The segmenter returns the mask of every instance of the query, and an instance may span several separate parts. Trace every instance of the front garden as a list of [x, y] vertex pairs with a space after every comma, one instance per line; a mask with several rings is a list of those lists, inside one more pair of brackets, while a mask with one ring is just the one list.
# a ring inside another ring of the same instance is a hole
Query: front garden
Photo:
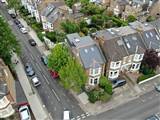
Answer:
[[156, 75], [156, 72], [157, 68], [160, 64], [160, 57], [158, 56], [158, 52], [156, 52], [156, 51], [152, 49], [148, 49], [148, 51], [147, 49], [144, 55], [140, 69], [140, 72], [142, 74], [138, 77], [137, 82], [138, 83], [147, 79]]

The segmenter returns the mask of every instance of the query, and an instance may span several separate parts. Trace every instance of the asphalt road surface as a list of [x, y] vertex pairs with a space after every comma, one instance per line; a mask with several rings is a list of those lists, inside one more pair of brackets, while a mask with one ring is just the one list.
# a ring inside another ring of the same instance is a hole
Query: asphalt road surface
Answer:
[[67, 109], [71, 111], [72, 115], [72, 117], [75, 117], [84, 113], [84, 112], [80, 107], [74, 97], [67, 91], [62, 88], [57, 82], [57, 81], [52, 78], [49, 73], [47, 68], [43, 64], [41, 61], [40, 56], [41, 58], [41, 54], [39, 51], [36, 47], [33, 47], [29, 44], [28, 39], [30, 39], [30, 36], [27, 34], [22, 34], [17, 27], [13, 22], [13, 20], [7, 12], [6, 8], [0, 3], [0, 11], [10, 25], [10, 26], [17, 38], [20, 43], [22, 50], [22, 52], [21, 57], [24, 64], [27, 62], [29, 62], [32, 66], [35, 72], [37, 77], [39, 78], [41, 82], [41, 86], [40, 86], [36, 89], [39, 94], [39, 95], [48, 111], [53, 118], [53, 119], [57, 120], [62, 119], [63, 113], [64, 110]]
[[94, 115], [86, 119], [87, 120], [143, 120], [153, 114], [158, 114], [160, 117], [160, 93], [156, 92], [158, 91], [153, 90], [153, 91], [147, 93], [139, 97], [139, 98], [129, 102], [128, 103], [123, 105], [116, 108], [103, 113], [95, 116]]

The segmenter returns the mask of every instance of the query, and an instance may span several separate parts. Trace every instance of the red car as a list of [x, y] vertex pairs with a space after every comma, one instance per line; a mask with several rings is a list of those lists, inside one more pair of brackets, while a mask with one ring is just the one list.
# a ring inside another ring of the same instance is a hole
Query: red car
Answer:
[[54, 79], [59, 77], [58, 72], [51, 70], [49, 70], [49, 71], [51, 75]]

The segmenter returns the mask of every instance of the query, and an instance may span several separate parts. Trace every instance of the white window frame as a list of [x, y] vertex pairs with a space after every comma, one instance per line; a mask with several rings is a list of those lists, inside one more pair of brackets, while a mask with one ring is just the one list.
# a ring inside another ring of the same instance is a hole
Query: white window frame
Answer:
[[[92, 86], [97, 85], [99, 84], [99, 78], [101, 77], [92, 77], [94, 78], [90, 77], [89, 80], [89, 85], [94, 85]], [[97, 78], [97, 83], [95, 85], [95, 81]], [[91, 81], [92, 81], [92, 82], [91, 83]]]
[[[101, 74], [102, 68], [100, 67], [98, 68], [94, 68], [96, 69], [91, 68], [90, 67], [90, 71], [89, 74], [93, 76]], [[98, 71], [96, 74], [96, 70]], [[98, 69], [99, 70], [97, 70], [97, 69]]]

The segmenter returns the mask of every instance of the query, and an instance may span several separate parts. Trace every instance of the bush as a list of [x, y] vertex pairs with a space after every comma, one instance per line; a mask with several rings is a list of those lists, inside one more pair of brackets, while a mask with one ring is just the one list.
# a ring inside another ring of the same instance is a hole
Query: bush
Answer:
[[156, 76], [155, 72], [154, 74], [142, 75], [138, 77], [137, 82], [138, 83], [147, 79], [154, 76], [155, 74]]
[[45, 36], [41, 33], [43, 32], [37, 32], [37, 35], [39, 39], [43, 42], [44, 41], [43, 36]]
[[95, 90], [91, 90], [93, 91], [88, 92], [89, 101], [92, 103], [94, 103], [99, 100], [99, 91]]
[[88, 93], [89, 100], [91, 103], [95, 103], [96, 101], [100, 100], [104, 102], [108, 101], [111, 97], [111, 95], [104, 91], [106, 90], [102, 89], [97, 90], [95, 89], [89, 92]]
[[30, 14], [27, 9], [23, 8], [25, 7], [23, 6], [19, 9], [20, 13], [24, 16], [26, 16], [30, 15]]
[[104, 91], [111, 95], [112, 93], [112, 86], [111, 82], [106, 78], [108, 77], [102, 76], [101, 75], [100, 80], [99, 86], [104, 89]]
[[152, 16], [148, 16], [146, 20], [148, 22], [150, 22], [156, 20], [156, 18]]
[[149, 68], [147, 65], [141, 65], [140, 70], [139, 71], [145, 75], [154, 74], [155, 74], [155, 73], [154, 69]]
[[100, 99], [102, 102], [106, 102], [110, 100], [111, 96], [112, 95], [108, 95], [110, 94], [104, 92], [104, 93], [100, 95]]

